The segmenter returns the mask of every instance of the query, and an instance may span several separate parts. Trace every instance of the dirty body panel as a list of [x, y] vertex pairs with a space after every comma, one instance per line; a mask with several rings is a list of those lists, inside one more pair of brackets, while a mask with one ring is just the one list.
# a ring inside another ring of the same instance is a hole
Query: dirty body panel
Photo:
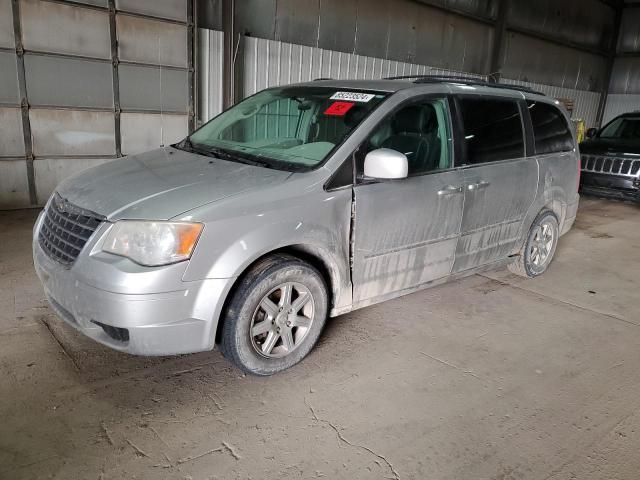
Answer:
[[462, 216], [464, 195], [457, 191], [446, 192], [447, 188], [459, 188], [462, 184], [462, 173], [456, 170], [409, 178], [403, 181], [360, 185], [355, 189], [355, 220], [354, 231], [355, 251], [353, 271], [354, 302], [364, 302], [389, 293], [406, 290], [446, 276], [451, 272]]
[[[579, 202], [578, 187], [580, 172], [580, 159], [573, 130], [567, 131], [561, 136], [557, 133], [560, 129], [558, 125], [559, 118], [554, 124], [556, 135], [548, 134], [548, 142], [544, 138], [536, 139], [534, 150], [539, 169], [538, 178], [538, 186], [534, 201], [526, 215], [523, 228], [531, 224], [542, 209], [551, 210], [556, 216], [560, 225], [560, 235], [566, 233], [572, 226], [575, 220]], [[530, 95], [527, 102], [530, 111], [535, 103], [549, 106], [550, 102], [546, 97]], [[568, 115], [563, 109], [556, 109], [556, 113], [565, 119], [561, 122], [567, 126], [571, 125]], [[555, 144], [557, 151], [550, 152], [548, 146]], [[558, 105], [557, 100], [550, 105]], [[535, 120], [533, 113], [530, 117]]]
[[[465, 191], [463, 220], [460, 240], [457, 247], [453, 272], [459, 272], [504, 258], [520, 247], [522, 232], [522, 224], [526, 214], [535, 199], [537, 184], [538, 168], [535, 158], [524, 158], [510, 161], [464, 169], [464, 182], [467, 187]], [[477, 186], [473, 189], [469, 189], [469, 185]]]

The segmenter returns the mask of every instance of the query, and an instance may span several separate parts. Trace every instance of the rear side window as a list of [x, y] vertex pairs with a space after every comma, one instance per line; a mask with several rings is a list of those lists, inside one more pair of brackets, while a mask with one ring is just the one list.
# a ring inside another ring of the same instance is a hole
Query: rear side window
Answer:
[[573, 138], [565, 117], [557, 108], [550, 104], [539, 102], [527, 101], [528, 107], [532, 121], [536, 154], [540, 155], [549, 153], [571, 151], [574, 147]]
[[459, 103], [463, 122], [468, 164], [476, 164], [524, 157], [525, 146], [522, 121], [517, 101], [508, 99], [479, 97], [461, 97]]

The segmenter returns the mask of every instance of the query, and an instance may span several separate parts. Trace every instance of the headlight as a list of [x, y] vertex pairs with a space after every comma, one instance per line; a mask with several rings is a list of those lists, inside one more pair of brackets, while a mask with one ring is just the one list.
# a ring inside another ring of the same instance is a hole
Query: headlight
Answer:
[[102, 248], [103, 251], [126, 257], [141, 265], [150, 266], [156, 266], [169, 264], [189, 259], [204, 226], [199, 223], [121, 220], [115, 223], [108, 233]]

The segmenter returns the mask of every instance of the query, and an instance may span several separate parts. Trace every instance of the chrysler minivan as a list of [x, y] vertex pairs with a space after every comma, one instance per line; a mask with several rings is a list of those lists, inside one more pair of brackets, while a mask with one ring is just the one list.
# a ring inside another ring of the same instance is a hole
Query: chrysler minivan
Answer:
[[572, 227], [578, 206], [579, 154], [567, 114], [557, 101], [529, 90], [467, 79], [424, 76], [370, 81], [317, 81], [263, 90], [230, 108], [175, 145], [120, 159], [83, 172], [59, 184], [34, 226], [34, 264], [52, 308], [62, 320], [95, 340], [119, 351], [142, 355], [169, 355], [218, 349], [246, 372], [267, 376], [296, 364], [312, 350], [328, 318], [484, 270], [504, 266], [525, 277], [540, 276], [550, 265], [560, 236]]

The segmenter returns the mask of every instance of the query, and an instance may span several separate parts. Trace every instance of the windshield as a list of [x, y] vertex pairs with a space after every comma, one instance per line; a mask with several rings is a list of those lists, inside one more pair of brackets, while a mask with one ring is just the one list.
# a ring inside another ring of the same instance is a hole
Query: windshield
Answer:
[[599, 136], [601, 138], [614, 138], [625, 139], [640, 140], [640, 116], [638, 117], [620, 117], [614, 120], [606, 126], [604, 127]]
[[208, 122], [179, 145], [180, 149], [189, 147], [200, 153], [208, 152], [233, 161], [242, 161], [290, 171], [309, 170], [322, 163], [337, 145], [342, 143], [361, 121], [383, 101], [387, 94], [364, 91], [350, 91], [324, 87], [295, 86], [265, 90], [244, 100]]

